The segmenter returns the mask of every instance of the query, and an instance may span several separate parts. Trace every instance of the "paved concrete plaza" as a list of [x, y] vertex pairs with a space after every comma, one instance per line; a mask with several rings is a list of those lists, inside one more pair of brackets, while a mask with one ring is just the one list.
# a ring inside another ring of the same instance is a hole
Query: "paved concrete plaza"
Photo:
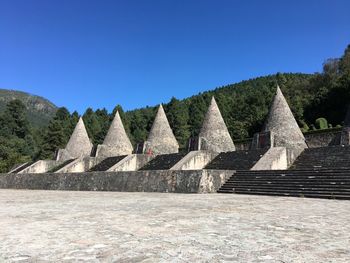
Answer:
[[25, 190], [0, 190], [0, 262], [191, 262], [350, 262], [350, 201], [345, 201], [278, 197], [214, 194], [183, 194], [149, 193], [39, 191]]

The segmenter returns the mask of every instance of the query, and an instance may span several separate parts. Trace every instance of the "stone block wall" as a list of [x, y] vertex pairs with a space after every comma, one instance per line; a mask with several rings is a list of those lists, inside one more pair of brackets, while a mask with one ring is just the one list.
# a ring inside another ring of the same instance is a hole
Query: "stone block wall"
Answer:
[[305, 133], [304, 137], [305, 135], [306, 142], [309, 148], [325, 147], [328, 146], [340, 145], [341, 130], [339, 129], [330, 129], [328, 130], [322, 130], [306, 133]]
[[63, 190], [99, 191], [157, 192], [192, 193], [215, 193], [221, 186], [235, 171], [225, 170], [191, 170], [183, 171], [161, 170], [159, 171], [140, 171], [118, 172], [100, 172], [78, 173], [54, 173], [32, 174], [0, 174], [0, 188], [23, 189]]
[[[342, 133], [341, 129], [333, 128], [335, 129], [320, 130], [304, 133], [304, 136], [307, 144], [309, 148], [325, 147], [328, 146], [340, 145], [340, 143], [341, 133]], [[252, 141], [252, 137], [248, 139], [234, 141], [236, 148], [236, 150], [249, 150], [251, 146]]]

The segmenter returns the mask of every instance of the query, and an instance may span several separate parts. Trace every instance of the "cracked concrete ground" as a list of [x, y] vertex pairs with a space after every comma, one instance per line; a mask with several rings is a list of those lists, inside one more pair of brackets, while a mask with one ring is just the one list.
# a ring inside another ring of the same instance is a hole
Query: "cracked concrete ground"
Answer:
[[82, 192], [15, 190], [0, 190], [0, 262], [270, 262], [350, 262], [350, 201], [238, 195], [212, 194], [127, 193], [113, 192]]

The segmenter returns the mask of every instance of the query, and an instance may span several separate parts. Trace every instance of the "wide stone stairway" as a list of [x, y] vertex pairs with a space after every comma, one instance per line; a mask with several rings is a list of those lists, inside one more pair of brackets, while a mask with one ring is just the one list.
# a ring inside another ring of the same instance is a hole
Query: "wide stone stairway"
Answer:
[[227, 170], [246, 170], [252, 168], [259, 160], [264, 154], [267, 150], [251, 150], [249, 151], [239, 151], [225, 152], [221, 153], [212, 160], [204, 169]]
[[119, 156], [109, 157], [105, 159], [96, 165], [92, 167], [89, 171], [89, 172], [96, 171], [106, 171], [119, 162], [127, 156], [128, 155], [122, 155], [124, 156]]
[[314, 148], [306, 149], [297, 159], [289, 170], [266, 170], [262, 171], [250, 170], [239, 170], [217, 191], [220, 193], [232, 193], [243, 194], [266, 195], [306, 197], [342, 199], [350, 199], [350, 147], [332, 146], [333, 147]]
[[330, 147], [311, 148], [305, 149], [292, 165], [290, 169], [300, 170], [309, 169], [319, 170], [320, 169], [350, 169], [350, 146], [328, 146]]
[[20, 166], [11, 171], [11, 173], [15, 174], [20, 172], [22, 171], [33, 164], [35, 162], [29, 162], [23, 165], [20, 165]]
[[167, 170], [171, 168], [172, 167], [184, 157], [187, 153], [173, 153], [171, 154], [165, 154], [159, 155], [157, 156], [140, 169], [141, 170]]
[[69, 164], [76, 160], [77, 159], [69, 159], [58, 165], [49, 170], [48, 173], [53, 173], [59, 170]]

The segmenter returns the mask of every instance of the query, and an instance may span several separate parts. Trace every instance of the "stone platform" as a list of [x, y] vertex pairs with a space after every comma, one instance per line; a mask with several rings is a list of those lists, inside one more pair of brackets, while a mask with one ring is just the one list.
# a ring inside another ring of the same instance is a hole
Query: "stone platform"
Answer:
[[195, 195], [183, 194], [146, 193], [88, 192], [14, 190], [0, 190], [0, 262], [152, 262], [266, 262], [271, 263], [284, 262], [288, 263], [301, 262], [315, 263], [322, 262], [349, 262], [350, 254], [350, 230], [349, 217], [350, 205], [347, 201], [240, 195], [208, 194]]

